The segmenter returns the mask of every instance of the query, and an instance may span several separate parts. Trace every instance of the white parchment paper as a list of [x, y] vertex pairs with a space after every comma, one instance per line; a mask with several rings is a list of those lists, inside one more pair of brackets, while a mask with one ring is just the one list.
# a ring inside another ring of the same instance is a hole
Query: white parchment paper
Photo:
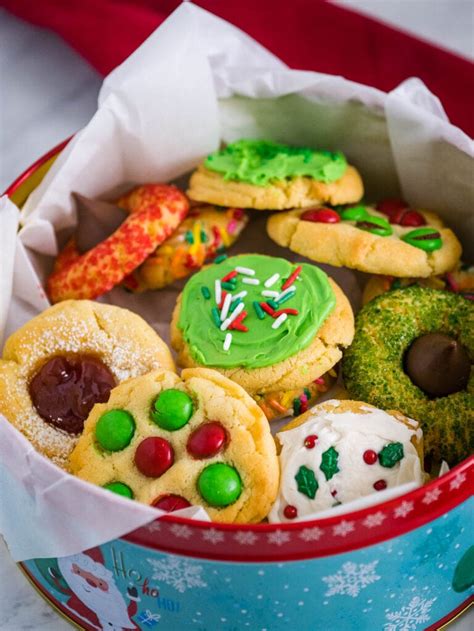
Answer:
[[[15, 241], [17, 211], [7, 198], [0, 199], [0, 336], [9, 334], [49, 305], [42, 284], [51, 268], [53, 257], [76, 222], [71, 191], [90, 197], [108, 199], [131, 184], [149, 181], [169, 181], [190, 171], [206, 155], [217, 148], [221, 140], [228, 142], [243, 137], [254, 137], [343, 151], [362, 173], [368, 198], [402, 194], [409, 203], [438, 211], [457, 232], [464, 244], [467, 259], [472, 259], [474, 185], [472, 140], [448, 122], [440, 103], [418, 79], [410, 79], [389, 94], [338, 77], [291, 69], [238, 29], [190, 3], [182, 4], [134, 54], [104, 80], [96, 114], [65, 148], [44, 179], [25, 204], [21, 214], [21, 229]], [[0, 526], [15, 560], [72, 554], [112, 539], [154, 519], [157, 511], [123, 499], [71, 477], [34, 452], [28, 442], [5, 420], [0, 418]], [[133, 309], [145, 317], [166, 339], [170, 312], [179, 288], [178, 283], [169, 290], [133, 296], [118, 288], [103, 297], [104, 301]], [[255, 216], [234, 251], [257, 251], [289, 256], [265, 236], [265, 213]], [[359, 298], [357, 275], [350, 271], [325, 267], [349, 295], [356, 308]]]

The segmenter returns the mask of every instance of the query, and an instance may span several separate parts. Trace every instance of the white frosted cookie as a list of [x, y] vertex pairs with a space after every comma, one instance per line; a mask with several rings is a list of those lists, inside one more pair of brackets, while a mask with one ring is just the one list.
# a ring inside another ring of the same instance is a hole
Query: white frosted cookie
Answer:
[[284, 522], [303, 517], [364, 496], [409, 482], [423, 483], [424, 477], [422, 466], [422, 433], [417, 422], [393, 411], [385, 412], [363, 402], [331, 400], [314, 407], [285, 427], [276, 437], [281, 449], [280, 455], [281, 475], [279, 495], [269, 515], [270, 522]]

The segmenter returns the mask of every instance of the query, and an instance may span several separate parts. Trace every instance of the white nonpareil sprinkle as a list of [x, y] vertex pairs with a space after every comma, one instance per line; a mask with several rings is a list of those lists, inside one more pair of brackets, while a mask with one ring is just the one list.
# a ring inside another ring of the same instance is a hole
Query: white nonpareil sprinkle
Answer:
[[270, 290], [263, 290], [261, 293], [262, 296], [273, 298], [277, 298], [280, 295], [278, 291]]
[[225, 297], [220, 317], [221, 322], [223, 322], [227, 317], [231, 303], [232, 299], [232, 296], [229, 292]]
[[280, 300], [289, 293], [296, 292], [296, 288], [295, 285], [292, 285], [286, 289], [277, 296], [276, 300], [278, 301]]
[[243, 299], [244, 298], [247, 296], [248, 292], [244, 290], [236, 294], [232, 297], [232, 301], [235, 301], [241, 298]]
[[255, 276], [256, 273], [254, 269], [243, 267], [236, 267], [235, 270], [236, 271], [241, 274], [243, 275], [250, 276]]
[[259, 285], [260, 283], [260, 281], [259, 280], [255, 278], [250, 278], [246, 277], [242, 279], [243, 284]]
[[232, 341], [232, 332], [231, 334], [230, 332], [226, 334], [223, 346], [223, 350], [226, 351], [228, 351], [231, 345]]
[[280, 277], [280, 273], [276, 273], [274, 274], [264, 282], [264, 286], [267, 288], [269, 288], [275, 284]]
[[276, 319], [272, 325], [272, 329], [276, 329], [280, 327], [283, 322], [288, 318], [288, 314], [284, 313], [283, 313]]
[[221, 331], [225, 331], [236, 318], [244, 309], [244, 304], [242, 301], [235, 309], [232, 313], [222, 324], [220, 328]]
[[219, 306], [221, 302], [222, 298], [222, 293], [221, 282], [218, 278], [216, 281], [215, 279], [215, 296], [216, 304]]

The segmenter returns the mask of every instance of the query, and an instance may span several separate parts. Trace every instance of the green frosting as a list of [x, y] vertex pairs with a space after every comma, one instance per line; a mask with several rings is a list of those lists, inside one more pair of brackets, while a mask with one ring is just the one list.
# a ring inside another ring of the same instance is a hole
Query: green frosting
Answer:
[[[273, 365], [295, 354], [309, 345], [325, 320], [335, 307], [336, 299], [326, 274], [314, 265], [301, 264], [300, 280], [293, 281], [296, 288], [293, 296], [276, 309], [297, 309], [298, 315], [291, 315], [277, 328], [271, 328], [276, 320], [267, 314], [261, 320], [252, 303], [272, 300], [260, 293], [267, 289], [263, 283], [277, 272], [281, 276], [270, 289], [279, 293], [285, 280], [296, 270], [297, 266], [284, 259], [260, 255], [240, 255], [226, 260], [217, 265], [212, 265], [195, 274], [187, 283], [183, 292], [178, 325], [194, 359], [199, 365], [230, 368], [236, 367], [255, 368]], [[215, 293], [215, 282], [234, 270], [237, 266], [255, 270], [255, 276], [249, 277], [238, 274], [237, 288], [231, 292], [234, 296], [243, 291], [249, 292], [243, 299], [246, 316], [243, 324], [248, 328], [247, 332], [235, 330], [222, 331], [213, 318], [212, 308], [216, 306]], [[223, 349], [227, 332], [232, 333], [232, 341], [228, 351]], [[209, 287], [212, 295], [210, 300], [205, 299], [201, 290], [203, 286]], [[243, 278], [254, 278], [260, 281], [260, 285], [244, 284]]]
[[346, 158], [342, 153], [323, 150], [315, 150], [308, 148], [294, 147], [263, 140], [247, 140], [243, 139], [228, 145], [225, 149], [212, 153], [205, 161], [205, 167], [221, 174], [225, 180], [233, 180], [246, 182], [263, 187], [273, 180], [281, 180], [297, 176], [307, 176], [323, 182], [332, 182], [341, 178], [345, 173], [347, 166]]

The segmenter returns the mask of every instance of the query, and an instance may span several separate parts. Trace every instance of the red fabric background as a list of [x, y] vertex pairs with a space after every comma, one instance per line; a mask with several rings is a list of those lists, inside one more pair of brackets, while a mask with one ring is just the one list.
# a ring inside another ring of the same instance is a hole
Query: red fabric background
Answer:
[[[278, 56], [291, 67], [335, 74], [388, 91], [410, 76], [419, 76], [441, 100], [451, 121], [474, 137], [474, 78], [473, 65], [469, 61], [363, 16], [320, 0], [196, 0], [195, 3], [238, 26]], [[0, 4], [16, 15], [37, 25], [54, 30], [101, 73], [105, 74], [125, 59], [180, 3], [178, 0], [8, 0], [0, 0]]]

